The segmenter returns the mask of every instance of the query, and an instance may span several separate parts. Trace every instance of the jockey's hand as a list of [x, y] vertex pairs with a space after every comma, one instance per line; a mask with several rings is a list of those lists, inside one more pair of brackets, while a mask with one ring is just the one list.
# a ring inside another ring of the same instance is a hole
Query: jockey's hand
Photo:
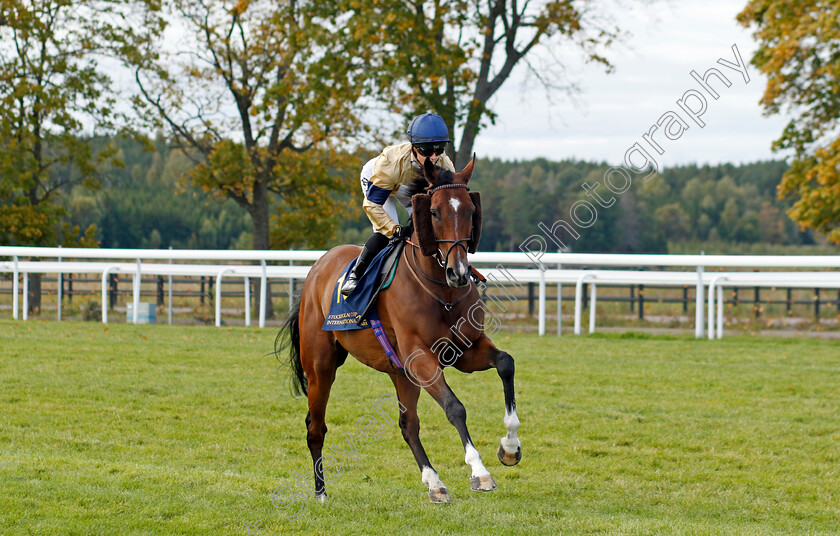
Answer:
[[401, 239], [409, 239], [412, 233], [413, 229], [411, 224], [403, 226], [399, 226], [395, 234], [397, 236]]

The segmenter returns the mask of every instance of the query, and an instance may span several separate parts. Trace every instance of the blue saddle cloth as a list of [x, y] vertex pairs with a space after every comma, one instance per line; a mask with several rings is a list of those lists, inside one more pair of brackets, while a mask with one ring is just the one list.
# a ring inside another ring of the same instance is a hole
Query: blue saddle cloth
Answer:
[[[371, 328], [371, 317], [376, 318], [376, 307], [370, 307], [372, 300], [380, 287], [386, 287], [391, 282], [386, 280], [384, 285], [380, 285], [381, 281], [379, 276], [383, 266], [392, 250], [397, 247], [397, 243], [392, 243], [382, 250], [371, 262], [366, 271], [360, 279], [356, 288], [350, 296], [346, 297], [340, 293], [340, 287], [355, 264], [355, 258], [346, 266], [333, 289], [331, 305], [322, 328], [327, 331], [338, 331]], [[366, 310], [369, 310], [368, 315], [364, 314]]]

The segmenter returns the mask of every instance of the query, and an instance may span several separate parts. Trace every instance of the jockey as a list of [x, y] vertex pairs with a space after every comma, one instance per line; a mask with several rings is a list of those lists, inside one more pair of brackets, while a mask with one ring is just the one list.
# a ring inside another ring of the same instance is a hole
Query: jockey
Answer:
[[394, 197], [411, 214], [411, 191], [408, 187], [420, 173], [427, 158], [434, 164], [451, 171], [455, 171], [452, 161], [444, 154], [446, 144], [450, 142], [448, 129], [442, 117], [432, 113], [417, 115], [410, 123], [407, 132], [408, 142], [384, 148], [381, 154], [367, 162], [362, 168], [360, 180], [364, 197], [363, 208], [372, 224], [374, 232], [366, 242], [352, 270], [342, 285], [341, 292], [344, 296], [350, 296], [373, 258], [383, 249], [399, 227]]

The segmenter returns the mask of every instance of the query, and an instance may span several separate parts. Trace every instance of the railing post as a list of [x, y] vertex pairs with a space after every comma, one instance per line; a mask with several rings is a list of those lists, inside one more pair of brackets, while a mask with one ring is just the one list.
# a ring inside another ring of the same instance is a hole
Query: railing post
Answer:
[[539, 336], [545, 336], [546, 295], [545, 272], [546, 271], [540, 270], [539, 292], [538, 301], [539, 309], [538, 328]]
[[714, 336], [714, 295], [715, 285], [719, 277], [714, 277], [711, 281], [708, 290], [708, 329], [709, 333], [708, 336], [709, 340], [713, 340]]
[[19, 309], [19, 281], [20, 273], [19, 275], [18, 257], [13, 255], [13, 263], [14, 267], [13, 272], [13, 295], [12, 299], [13, 303], [13, 319], [18, 321], [19, 315], [18, 311]]
[[574, 331], [575, 335], [581, 335], [581, 324], [582, 302], [583, 287], [585, 279], [590, 278], [595, 278], [595, 275], [590, 273], [584, 273], [579, 278], [576, 284], [575, 297], [574, 326]]
[[[173, 277], [170, 273], [168, 276], [168, 324], [171, 325], [172, 323], [172, 319], [173, 305], [172, 301], [173, 297]], [[169, 261], [170, 266], [174, 263], [171, 257]], [[172, 245], [168, 248], [172, 251]]]
[[[723, 319], [722, 312], [723, 303], [722, 305], [723, 297], [722, 290], [718, 283], [720, 281], [726, 281], [726, 276], [718, 275], [711, 280], [708, 291], [708, 340], [714, 340], [715, 336], [715, 307], [719, 307], [718, 314], [718, 321], [722, 323]], [[716, 306], [715, 302], [715, 293], [716, 285], [718, 292], [718, 302]], [[718, 330], [722, 338], [722, 328], [719, 327]]]
[[[293, 307], [294, 302], [295, 288], [295, 280], [292, 276], [289, 279], [289, 311], [291, 311]], [[289, 260], [289, 267], [294, 266], [294, 260]]]
[[261, 278], [260, 301], [260, 309], [259, 328], [265, 328], [266, 315], [267, 279], [267, 269], [265, 260], [261, 260], [262, 272]]
[[132, 322], [134, 325], [138, 323], [141, 283], [141, 261], [138, 257], [136, 261], [136, 271], [133, 282], [133, 309]]
[[594, 282], [590, 284], [591, 289], [590, 312], [589, 333], [591, 334], [595, 332], [596, 311], [597, 297], [597, 286]]
[[24, 321], [28, 320], [29, 293], [29, 273], [24, 271], [23, 278], [23, 301], [22, 316]]
[[[699, 339], [703, 338], [704, 330], [704, 286], [703, 281], [704, 269], [704, 265], [697, 265], [697, 280], [695, 296], [695, 338]], [[700, 256], [704, 255], [703, 251]]]
[[221, 310], [222, 288], [222, 279], [225, 273], [226, 273], [232, 270], [229, 268], [225, 268], [220, 270], [218, 274], [216, 279], [215, 298], [215, 323], [216, 327], [221, 327]]
[[[557, 336], [561, 336], [562, 320], [562, 284], [558, 279], [557, 288]], [[562, 265], [558, 262], [557, 268], [558, 272], [562, 269]]]
[[250, 287], [250, 277], [244, 277], [244, 281], [245, 319], [245, 326], [247, 327], [251, 325], [251, 310]]
[[101, 283], [102, 305], [102, 324], [108, 324], [108, 311], [111, 299], [109, 295], [109, 288], [112, 278], [110, 272], [116, 266], [108, 266], [103, 270]]
[[[59, 270], [57, 277], [57, 320], [60, 322], [62, 319], [62, 311], [63, 289], [63, 273]], [[58, 256], [58, 261], [59, 265], [62, 261], [62, 257]], [[59, 245], [58, 247], [60, 248], [63, 246]]]

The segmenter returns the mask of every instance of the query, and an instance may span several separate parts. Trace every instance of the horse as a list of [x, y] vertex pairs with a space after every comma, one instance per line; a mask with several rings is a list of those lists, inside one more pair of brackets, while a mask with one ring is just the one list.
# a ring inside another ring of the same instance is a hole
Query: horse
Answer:
[[325, 411], [336, 372], [350, 353], [360, 362], [389, 376], [395, 387], [400, 410], [399, 427], [420, 469], [421, 482], [427, 486], [431, 503], [451, 502], [451, 496], [432, 465], [419, 438], [418, 399], [422, 388], [439, 404], [458, 433], [464, 449], [465, 463], [471, 467], [470, 488], [474, 491], [491, 491], [497, 486], [473, 444], [466, 423], [466, 409], [448, 385], [442, 371], [446, 365], [465, 373], [495, 368], [503, 384], [505, 433], [496, 455], [504, 466], [516, 465], [521, 460], [521, 445], [516, 433], [519, 427], [514, 392], [514, 360], [508, 353], [496, 348], [484, 331], [484, 309], [476, 286], [472, 281], [466, 255], [477, 247], [481, 228], [480, 196], [469, 192], [468, 183], [474, 167], [475, 157], [458, 173], [435, 167], [428, 159], [415, 183], [422, 192], [413, 196], [413, 229], [389, 289], [381, 292], [375, 305], [384, 331], [405, 364], [403, 369], [391, 365], [371, 329], [326, 332], [322, 329], [341, 271], [360, 253], [358, 246], [344, 245], [331, 249], [313, 265], [303, 285], [302, 293], [278, 335], [275, 350], [278, 354], [289, 349], [288, 363], [296, 392], [307, 394], [306, 437], [314, 468], [315, 497], [323, 502], [326, 498], [322, 452], [326, 432]]

